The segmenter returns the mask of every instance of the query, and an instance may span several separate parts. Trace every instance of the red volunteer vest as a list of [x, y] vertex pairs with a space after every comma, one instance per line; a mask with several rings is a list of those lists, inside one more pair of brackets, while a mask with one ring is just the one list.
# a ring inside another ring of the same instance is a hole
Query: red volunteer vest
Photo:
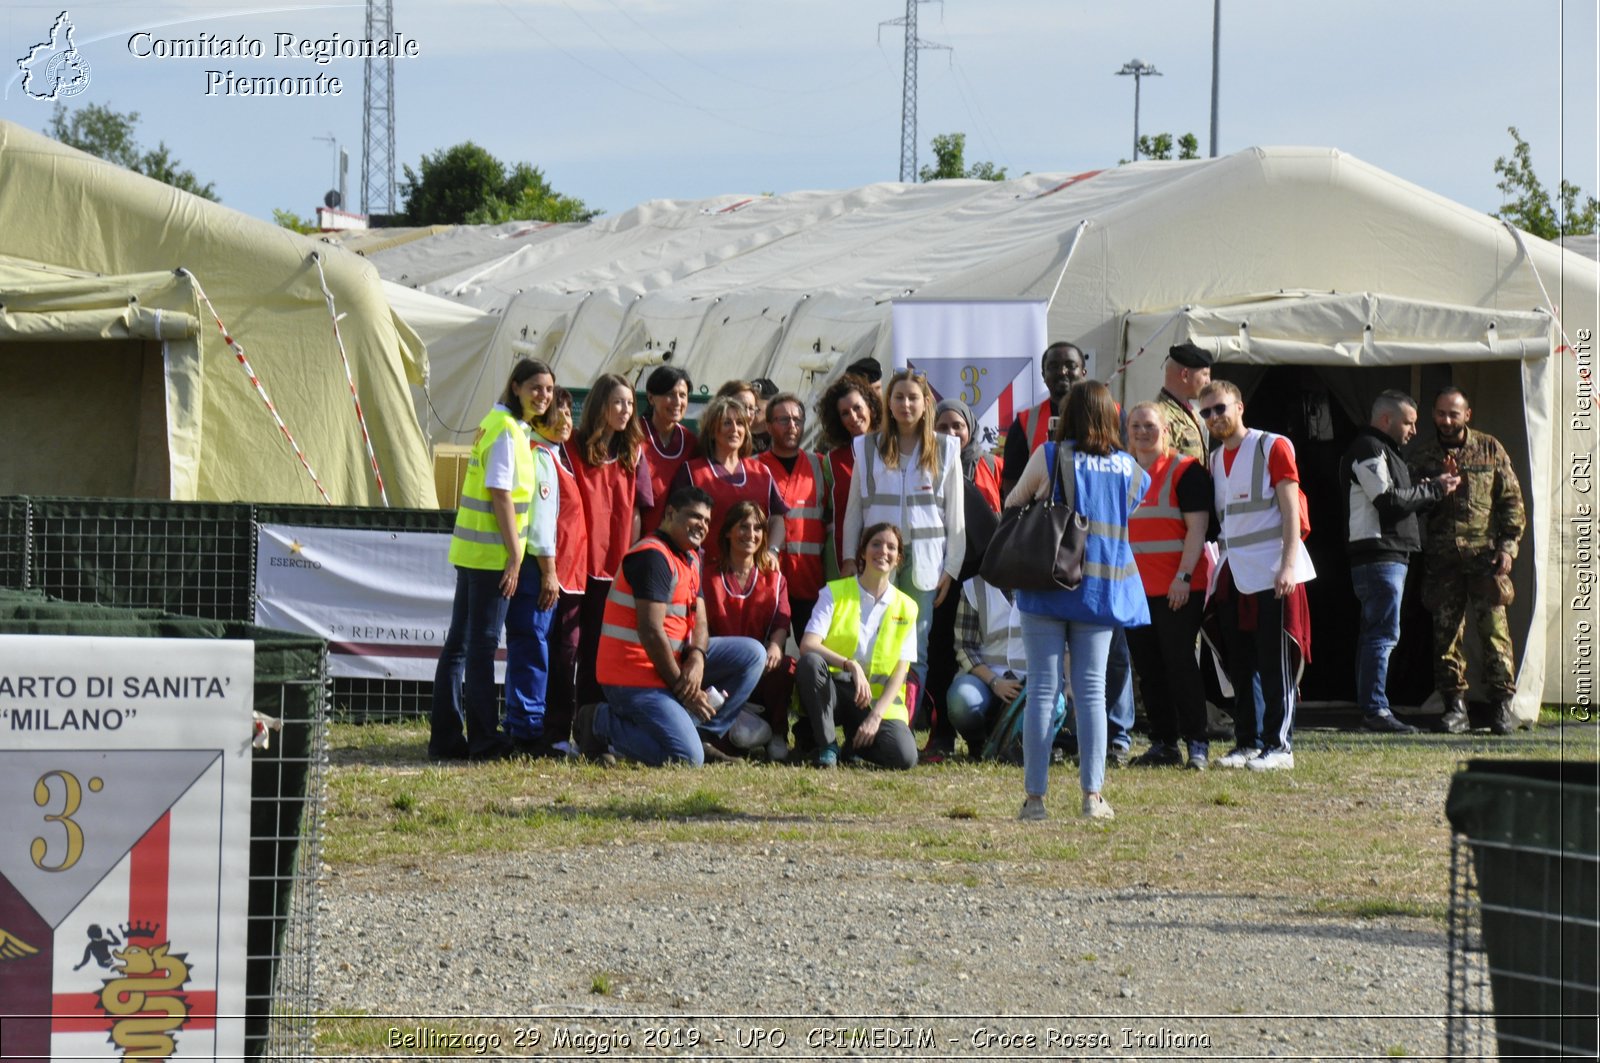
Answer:
[[1002, 508], [1001, 489], [1001, 481], [1003, 461], [998, 455], [984, 455], [974, 466], [972, 482], [997, 514]]
[[755, 572], [754, 586], [743, 595], [732, 585], [734, 578], [722, 572], [708, 577], [703, 587], [710, 635], [720, 637], [748, 637], [765, 644], [778, 610], [780, 601], [786, 592], [784, 578], [780, 570], [764, 571], [758, 568]]
[[[1150, 597], [1165, 597], [1178, 571], [1187, 528], [1178, 501], [1177, 484], [1188, 466], [1195, 463], [1195, 459], [1174, 451], [1155, 462], [1149, 470], [1151, 482], [1140, 504], [1129, 517], [1129, 538], [1146, 595]], [[1207, 585], [1209, 571], [1207, 559], [1202, 551], [1192, 575], [1191, 586], [1203, 590]]]
[[1049, 433], [1049, 420], [1056, 414], [1051, 400], [1048, 396], [1037, 408], [1023, 411], [1019, 419], [1025, 436], [1028, 440], [1030, 453], [1048, 441]]
[[780, 559], [780, 568], [791, 594], [803, 600], [815, 600], [824, 582], [823, 550], [826, 537], [824, 490], [821, 461], [815, 453], [802, 451], [792, 473], [787, 471], [780, 460], [769, 451], [759, 456], [758, 460], [767, 468], [780, 495], [789, 508], [785, 521], [785, 543]]
[[855, 556], [855, 545], [846, 548], [842, 541], [844, 516], [848, 502], [853, 472], [853, 447], [849, 444], [831, 450], [827, 455], [833, 482], [832, 497], [832, 511], [835, 516], [834, 525], [835, 555], [838, 561], [853, 560]]
[[558, 444], [541, 442], [536, 438], [533, 445], [544, 447], [549, 453], [556, 468], [560, 499], [557, 521], [556, 577], [562, 591], [577, 594], [584, 593], [589, 562], [589, 541], [587, 516], [582, 493], [571, 468], [564, 448]]
[[753, 457], [742, 459], [735, 481], [726, 480], [722, 473], [713, 470], [709, 459], [700, 457], [689, 460], [687, 465], [692, 483], [708, 493], [713, 500], [710, 528], [702, 546], [703, 562], [706, 571], [716, 571], [720, 563], [720, 536], [724, 521], [730, 509], [740, 501], [750, 501], [760, 506], [763, 512], [767, 512], [773, 487], [772, 477], [766, 466]]
[[667, 499], [679, 467], [689, 460], [696, 448], [697, 436], [681, 424], [675, 425], [671, 440], [663, 442], [658, 439], [647, 417], [643, 422], [649, 461], [649, 478], [652, 489], [653, 504], [642, 516], [642, 535], [649, 535], [658, 528], [663, 517]]
[[[638, 633], [638, 613], [633, 591], [619, 562], [615, 580], [606, 598], [595, 678], [604, 685], [663, 688], [665, 684], [645, 650]], [[675, 579], [672, 596], [662, 626], [668, 642], [678, 654], [689, 644], [694, 630], [700, 573], [697, 561], [693, 558], [686, 560], [660, 537], [652, 536], [640, 541], [628, 554], [651, 549], [663, 555], [672, 567]]]
[[599, 579], [613, 579], [619, 569], [622, 558], [630, 546], [636, 495], [636, 474], [624, 468], [620, 461], [612, 460], [598, 466], [588, 465], [580, 446], [567, 445], [566, 449], [578, 490], [582, 492], [589, 524], [588, 577]]

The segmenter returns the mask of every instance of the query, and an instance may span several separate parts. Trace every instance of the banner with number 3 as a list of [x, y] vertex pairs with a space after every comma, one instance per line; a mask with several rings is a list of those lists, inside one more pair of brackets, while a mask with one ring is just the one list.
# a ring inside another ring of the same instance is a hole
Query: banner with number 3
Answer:
[[50, 1058], [240, 1057], [243, 1053], [254, 647], [250, 642], [0, 635], [0, 1056]]

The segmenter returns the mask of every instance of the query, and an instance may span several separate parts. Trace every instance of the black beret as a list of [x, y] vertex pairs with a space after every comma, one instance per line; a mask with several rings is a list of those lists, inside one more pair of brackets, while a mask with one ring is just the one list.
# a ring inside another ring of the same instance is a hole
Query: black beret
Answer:
[[882, 379], [882, 367], [876, 359], [871, 357], [864, 357], [854, 362], [847, 368], [847, 372], [862, 377], [872, 383], [876, 383]]
[[1215, 359], [1212, 353], [1190, 341], [1186, 341], [1170, 347], [1169, 352], [1170, 359], [1181, 366], [1192, 369], [1209, 368], [1214, 364]]

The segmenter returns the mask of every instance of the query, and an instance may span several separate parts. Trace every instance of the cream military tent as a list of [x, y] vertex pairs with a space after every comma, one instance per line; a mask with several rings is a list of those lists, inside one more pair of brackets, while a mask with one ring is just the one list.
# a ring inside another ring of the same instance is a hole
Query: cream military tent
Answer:
[[[425, 379], [426, 357], [421, 341], [390, 310], [373, 267], [357, 257], [113, 166], [11, 123], [0, 122], [0, 436], [7, 454], [0, 492], [317, 503], [381, 504], [374, 459], [391, 506], [434, 506], [433, 472], [406, 386]], [[349, 373], [341, 356], [320, 275], [333, 297]], [[255, 381], [217, 327], [212, 307], [243, 351]], [[358, 420], [352, 386], [364, 414], [371, 458]]]
[[[1592, 570], [1593, 528], [1582, 470], [1594, 451], [1592, 332], [1596, 326], [1596, 265], [1333, 149], [1264, 147], [1210, 160], [1141, 163], [1079, 174], [1037, 174], [1006, 182], [952, 181], [924, 185], [880, 184], [848, 191], [652, 202], [584, 226], [508, 227], [427, 235], [371, 257], [385, 277], [501, 315], [488, 355], [494, 379], [521, 352], [545, 357], [570, 385], [659, 359], [666, 352], [703, 384], [735, 376], [768, 376], [781, 386], [812, 394], [858, 356], [890, 360], [890, 304], [899, 299], [1047, 299], [1050, 336], [1078, 340], [1091, 354], [1091, 369], [1130, 400], [1154, 394], [1166, 346], [1187, 336], [1211, 345], [1257, 399], [1251, 412], [1301, 434], [1305, 450], [1326, 451], [1364, 419], [1362, 407], [1382, 386], [1408, 387], [1426, 404], [1437, 385], [1453, 379], [1471, 391], [1479, 426], [1503, 438], [1520, 461], [1532, 522], [1518, 566], [1519, 713], [1530, 716], [1539, 699], [1573, 704], [1592, 696], [1592, 675], [1573, 654], [1586, 651], [1576, 611]], [[1338, 498], [1313, 499], [1319, 535], [1337, 539], [1342, 513]], [[1339, 637], [1318, 643], [1319, 670], [1336, 671]], [[427, 266], [434, 242], [448, 254], [449, 273]], [[1349, 598], [1347, 578], [1334, 572], [1324, 584]]]

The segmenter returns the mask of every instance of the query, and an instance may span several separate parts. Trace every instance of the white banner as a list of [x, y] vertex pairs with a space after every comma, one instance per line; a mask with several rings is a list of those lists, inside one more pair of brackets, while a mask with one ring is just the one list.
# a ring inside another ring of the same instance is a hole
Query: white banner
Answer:
[[0, 1048], [6, 1058], [117, 1059], [147, 1056], [224, 1059], [243, 1056], [254, 646], [235, 641], [0, 635]]
[[1044, 390], [1038, 362], [1047, 344], [1046, 302], [1042, 301], [974, 301], [912, 300], [892, 304], [892, 341], [895, 368], [910, 367], [925, 373], [937, 399], [954, 398], [965, 402], [973, 412], [984, 444], [998, 446], [1016, 415], [1043, 400]]
[[[431, 681], [450, 620], [457, 571], [448, 562], [449, 534], [273, 525], [261, 525], [258, 532], [255, 619], [260, 625], [313, 635], [329, 641], [330, 674], [340, 677], [379, 678]], [[496, 681], [504, 681], [503, 631], [496, 667]]]

